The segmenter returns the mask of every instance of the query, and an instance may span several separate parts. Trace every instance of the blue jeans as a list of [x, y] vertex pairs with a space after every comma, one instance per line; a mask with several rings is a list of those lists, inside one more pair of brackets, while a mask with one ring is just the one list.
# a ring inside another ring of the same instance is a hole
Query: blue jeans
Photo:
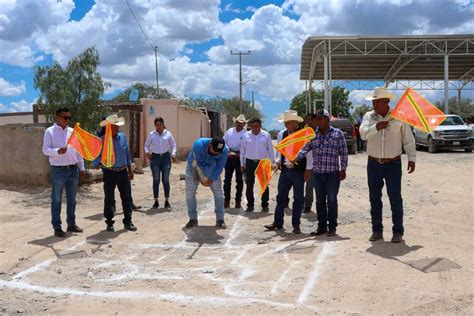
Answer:
[[75, 219], [76, 197], [79, 179], [79, 170], [77, 166], [68, 167], [61, 167], [51, 166], [51, 181], [52, 185], [51, 202], [51, 214], [52, 218], [51, 223], [54, 229], [61, 229], [61, 209], [63, 188], [66, 188], [67, 208], [67, 227], [76, 225]]
[[400, 160], [385, 164], [380, 164], [376, 161], [368, 160], [367, 170], [369, 193], [371, 209], [372, 228], [373, 232], [383, 232], [382, 215], [383, 204], [382, 201], [382, 191], [384, 184], [384, 180], [387, 187], [387, 192], [391, 206], [393, 227], [392, 228], [392, 232], [404, 234], [403, 219], [403, 202], [401, 194], [402, 165]]
[[165, 196], [167, 199], [170, 194], [170, 184], [169, 179], [171, 167], [171, 157], [169, 152], [162, 155], [152, 154], [150, 166], [152, 172], [153, 178], [153, 195], [155, 199], [159, 197], [159, 188], [160, 180], [162, 179]]
[[290, 189], [293, 187], [293, 196], [292, 219], [292, 224], [294, 228], [300, 225], [300, 221], [304, 200], [304, 171], [294, 169], [282, 168], [278, 184], [277, 204], [275, 209], [274, 220], [274, 224], [278, 227], [283, 226], [284, 220], [284, 209], [287, 202]]
[[318, 228], [323, 229], [334, 229], [337, 227], [338, 205], [337, 197], [340, 185], [339, 172], [338, 171], [330, 173], [314, 173], [314, 185], [316, 193], [316, 207], [318, 224]]
[[[186, 168], [185, 177], [185, 183], [186, 201], [188, 209], [188, 215], [190, 219], [194, 220], [198, 219], [197, 209], [196, 192], [199, 186], [199, 182], [195, 183], [195, 170], [189, 163]], [[223, 189], [220, 176], [216, 181], [213, 182], [210, 188], [213, 193], [214, 197], [216, 220], [224, 220], [224, 200]]]

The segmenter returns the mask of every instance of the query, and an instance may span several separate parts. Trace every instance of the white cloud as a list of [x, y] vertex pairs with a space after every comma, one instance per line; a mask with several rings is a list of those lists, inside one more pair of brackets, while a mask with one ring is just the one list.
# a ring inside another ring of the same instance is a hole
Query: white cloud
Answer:
[[0, 96], [16, 96], [20, 95], [26, 91], [25, 83], [23, 81], [18, 85], [16, 85], [12, 84], [3, 78], [0, 77]]
[[23, 100], [16, 102], [12, 102], [8, 105], [5, 105], [0, 103], [0, 112], [6, 113], [11, 112], [31, 112], [33, 109], [33, 105], [36, 101], [36, 99], [31, 102], [25, 101], [27, 100]]

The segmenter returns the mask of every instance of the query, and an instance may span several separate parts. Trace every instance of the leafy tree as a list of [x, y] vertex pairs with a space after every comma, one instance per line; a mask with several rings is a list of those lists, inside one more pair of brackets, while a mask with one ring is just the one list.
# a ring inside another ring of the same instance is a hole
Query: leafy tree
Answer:
[[218, 97], [207, 99], [202, 98], [198, 97], [192, 97], [187, 99], [181, 99], [179, 103], [195, 108], [204, 108], [225, 113], [227, 116], [227, 126], [234, 126], [233, 118], [237, 117], [240, 114], [245, 114], [246, 119], [257, 118], [263, 118], [263, 114], [256, 108], [252, 107], [250, 101], [243, 100], [243, 113], [240, 113], [240, 102], [238, 97], [230, 98], [222, 98]]
[[[341, 87], [335, 87], [331, 90], [332, 92], [332, 115], [339, 117], [351, 117], [349, 112], [352, 107], [352, 103], [348, 101], [349, 91]], [[304, 116], [306, 113], [306, 101], [307, 91], [303, 91], [303, 92], [294, 97], [291, 102], [290, 109], [296, 110], [300, 116]], [[320, 109], [324, 107], [324, 103], [322, 100], [324, 99], [324, 95], [323, 91], [319, 90], [318, 91], [312, 90], [311, 93], [311, 103], [316, 102], [316, 109]], [[311, 104], [311, 111], [312, 113], [313, 104]]]
[[170, 99], [176, 97], [165, 88], [159, 88], [159, 95], [155, 86], [149, 85], [145, 83], [137, 82], [130, 87], [126, 89], [112, 99], [114, 101], [120, 101], [124, 102], [129, 101], [129, 96], [132, 89], [136, 89], [138, 92], [138, 100], [141, 98], [145, 98], [149, 96], [157, 96], [163, 99]]
[[[462, 117], [463, 119], [468, 118], [474, 117], [474, 103], [472, 99], [468, 98], [461, 98], [461, 102], [460, 105], [457, 97], [451, 97], [448, 101], [448, 105], [450, 114], [456, 114]], [[438, 101], [435, 105], [444, 112], [444, 101]]]
[[96, 71], [100, 61], [97, 49], [93, 47], [87, 49], [82, 53], [69, 61], [66, 67], [62, 67], [59, 63], [55, 62], [50, 66], [35, 66], [34, 86], [41, 92], [37, 102], [38, 107], [43, 111], [48, 122], [53, 122], [56, 109], [62, 107], [66, 107], [70, 109], [72, 117], [71, 123], [80, 122], [85, 129], [91, 130], [95, 129], [102, 116], [106, 113], [107, 109], [99, 106], [101, 98], [108, 84], [103, 81], [101, 75]]
[[352, 114], [354, 121], [358, 122], [362, 120], [362, 119], [365, 114], [366, 113], [372, 109], [367, 105], [364, 104], [364, 105], [355, 106], [354, 111]]

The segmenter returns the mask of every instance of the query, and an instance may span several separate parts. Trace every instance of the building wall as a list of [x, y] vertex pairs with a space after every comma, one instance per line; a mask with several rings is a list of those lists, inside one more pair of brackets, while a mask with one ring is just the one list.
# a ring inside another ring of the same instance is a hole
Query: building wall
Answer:
[[[34, 123], [33, 118], [33, 112], [22, 112], [20, 113], [0, 113], [0, 126], [2, 125], [13, 124], [32, 124]], [[46, 119], [44, 115], [39, 115], [38, 118], [38, 123], [45, 123]]]
[[0, 150], [2, 154], [0, 156], [0, 182], [3, 183], [25, 185], [46, 185], [49, 183], [50, 171], [49, 162], [47, 157], [43, 155], [42, 150], [43, 137], [46, 124], [24, 124], [14, 125], [0, 126]]
[[145, 141], [149, 133], [155, 129], [154, 124], [154, 119], [159, 116], [163, 117], [166, 127], [173, 135], [177, 144], [177, 155], [180, 160], [185, 158], [195, 140], [200, 137], [208, 137], [209, 133], [209, 124], [207, 118], [200, 110], [184, 107], [179, 105], [179, 101], [175, 99], [147, 99], [145, 98], [140, 100], [143, 105], [142, 134]]

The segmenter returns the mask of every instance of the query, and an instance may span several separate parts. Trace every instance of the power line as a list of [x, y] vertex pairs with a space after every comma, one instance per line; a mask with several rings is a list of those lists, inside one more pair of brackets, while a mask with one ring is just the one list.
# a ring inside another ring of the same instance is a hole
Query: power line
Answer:
[[153, 45], [153, 44], [149, 38], [140, 24], [137, 18], [128, 1], [129, 0], [124, 0], [128, 7], [136, 23], [139, 28], [150, 46], [150, 47], [153, 51], [155, 49], [155, 45]]
[[204, 10], [205, 11], [210, 22], [214, 27], [217, 27], [218, 23], [217, 19], [214, 14], [207, 0], [201, 0], [201, 4]]

